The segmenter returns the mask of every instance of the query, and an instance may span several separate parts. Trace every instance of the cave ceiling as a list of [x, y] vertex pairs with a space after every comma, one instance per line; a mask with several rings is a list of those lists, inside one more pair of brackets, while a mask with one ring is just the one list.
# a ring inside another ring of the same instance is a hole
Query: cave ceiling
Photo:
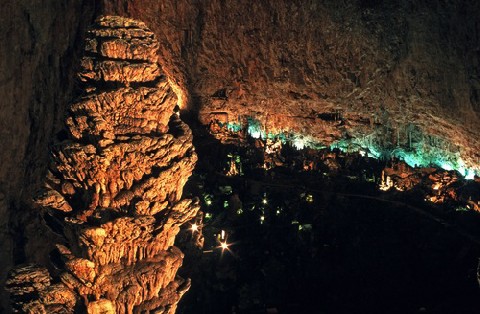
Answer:
[[[54, 236], [46, 232], [41, 217], [31, 201], [43, 183], [50, 163], [49, 146], [75, 108], [83, 114], [88, 102], [68, 110], [80, 92], [94, 92], [92, 85], [85, 90], [74, 78], [80, 68], [86, 80], [104, 80], [113, 68], [100, 67], [82, 58], [88, 48], [88, 29], [99, 15], [115, 15], [136, 19], [153, 33], [158, 53], [145, 51], [151, 65], [143, 73], [135, 61], [123, 75], [135, 75], [131, 88], [152, 89], [151, 80], [143, 77], [162, 73], [162, 86], [167, 88], [171, 103], [167, 110], [155, 113], [163, 126], [148, 122], [133, 133], [164, 134], [174, 106], [178, 104], [185, 115], [190, 114], [204, 125], [218, 123], [232, 131], [247, 130], [251, 137], [278, 137], [290, 139], [295, 147], [336, 148], [349, 152], [356, 151], [378, 158], [400, 157], [411, 166], [435, 165], [448, 170], [457, 170], [469, 179], [480, 175], [480, 4], [477, 0], [428, 1], [402, 0], [359, 0], [355, 1], [317, 0], [179, 0], [110, 0], [90, 1], [20, 0], [5, 4], [0, 14], [0, 22], [5, 31], [0, 32], [0, 94], [2, 99], [0, 129], [1, 144], [0, 193], [0, 267], [4, 270], [24, 261], [47, 264], [52, 243], [58, 242]], [[93, 139], [101, 135], [107, 145], [117, 130], [107, 123], [99, 126]], [[70, 124], [80, 145], [88, 127], [70, 117]], [[111, 92], [121, 98], [124, 94], [110, 90], [116, 86], [101, 83], [98, 91]], [[151, 100], [136, 103], [136, 114], [144, 114]], [[5, 295], [0, 295], [0, 313], [6, 306]], [[121, 114], [126, 117], [129, 108], [122, 108]], [[4, 271], [0, 277], [2, 284], [7, 276]], [[191, 148], [190, 131], [186, 147]], [[183, 171], [192, 172], [193, 163]], [[186, 182], [181, 179], [177, 191]]]
[[466, 176], [479, 170], [479, 140], [480, 82], [479, 41], [480, 27], [477, 21], [480, 5], [475, 1], [440, 1], [430, 4], [413, 1], [167, 1], [105, 1], [102, 8], [105, 13], [125, 15], [142, 19], [157, 35], [162, 45], [161, 62], [181, 96], [183, 109], [196, 111], [204, 125], [219, 117], [231, 124], [245, 123], [245, 116], [254, 119], [264, 134], [256, 136], [284, 133], [301, 138], [302, 146], [322, 145], [365, 150], [375, 157], [396, 155], [413, 165], [435, 164], [446, 169], [456, 169]]

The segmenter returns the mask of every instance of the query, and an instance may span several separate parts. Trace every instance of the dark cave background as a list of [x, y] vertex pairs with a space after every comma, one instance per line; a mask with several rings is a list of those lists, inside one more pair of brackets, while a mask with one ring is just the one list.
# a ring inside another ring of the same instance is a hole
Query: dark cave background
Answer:
[[[378, 184], [361, 178], [379, 174], [386, 161], [341, 154], [338, 159], [343, 168], [335, 174], [318, 171], [308, 171], [290, 166], [276, 167], [267, 171], [254, 167], [255, 157], [262, 159], [263, 151], [251, 145], [241, 147], [220, 143], [202, 130], [197, 129], [195, 145], [200, 158], [196, 170], [185, 188], [185, 193], [204, 197], [202, 209], [206, 214], [203, 223], [204, 247], [200, 249], [192, 245], [195, 237], [187, 225], [177, 240], [177, 244], [187, 254], [179, 275], [192, 277], [192, 288], [180, 303], [178, 313], [477, 313], [480, 307], [477, 301], [479, 290], [477, 278], [480, 221], [477, 213], [469, 211], [456, 211], [452, 204], [440, 206], [425, 202], [422, 189], [401, 192], [395, 191], [383, 192], [378, 190]], [[243, 161], [243, 175], [224, 176], [231, 155], [240, 156]], [[307, 155], [307, 151], [297, 151], [287, 145], [283, 150], [286, 165]], [[215, 239], [222, 229], [229, 235], [230, 251], [221, 252]]]
[[[0, 250], [1, 284], [12, 265], [25, 262], [48, 263], [48, 254], [56, 240], [43, 224], [31, 201], [44, 176], [48, 159], [48, 145], [62, 124], [65, 107], [75, 94], [73, 73], [85, 30], [97, 15], [114, 13], [141, 19], [154, 31], [162, 44], [162, 57], [159, 61], [183, 98], [185, 109], [197, 113], [200, 120], [211, 111], [224, 110], [248, 114], [259, 112], [283, 112], [304, 117], [306, 112], [339, 106], [350, 108], [351, 112], [377, 111], [381, 103], [392, 116], [404, 115], [396, 110], [399, 103], [410, 112], [427, 112], [418, 121], [431, 134], [446, 134], [464, 150], [465, 156], [478, 163], [480, 92], [480, 3], [474, 0], [436, 1], [220, 1], [175, 0], [125, 1], [42, 1], [18, 0], [5, 3], [0, 13], [0, 94], [1, 98], [0, 149]], [[272, 302], [294, 312], [296, 304], [304, 304], [307, 310], [317, 301], [325, 306], [324, 311], [357, 311], [348, 304], [356, 304], [362, 309], [414, 312], [424, 307], [429, 311], [468, 313], [479, 308], [472, 300], [477, 293], [475, 270], [479, 247], [449, 230], [398, 206], [379, 202], [312, 193], [316, 202], [311, 210], [321, 233], [300, 241], [290, 232], [278, 234], [259, 225], [251, 226], [261, 246], [250, 254], [248, 243], [238, 243], [238, 254], [247, 260], [244, 266], [238, 259], [215, 261], [239, 269], [240, 274], [254, 268], [251, 276], [255, 278], [268, 263], [289, 265], [288, 276], [278, 276], [286, 266], [271, 266], [277, 271], [258, 282], [246, 278], [226, 290], [229, 296], [251, 283], [264, 302]], [[265, 253], [264, 248], [278, 244], [274, 237], [284, 235], [297, 248], [287, 253], [288, 258]], [[228, 99], [219, 103], [211, 98], [220, 89], [228, 91]], [[311, 256], [310, 247], [302, 247], [311, 240], [320, 249], [315, 258]], [[266, 191], [274, 199], [284, 200], [285, 190]], [[461, 214], [465, 224], [476, 224], [475, 215]], [[182, 302], [187, 302], [199, 294], [195, 286]], [[299, 291], [293, 297], [282, 285], [296, 287]], [[296, 276], [307, 279], [304, 286], [290, 281]], [[251, 202], [256, 196], [244, 192], [242, 202]], [[7, 298], [3, 292], [1, 310], [8, 311]], [[321, 284], [314, 278], [326, 273], [330, 276]], [[279, 282], [278, 288], [269, 296], [264, 293]], [[373, 277], [378, 285], [373, 287], [364, 282]], [[279, 119], [279, 124], [295, 124], [295, 121]], [[187, 256], [185, 273], [198, 266], [189, 265]], [[219, 291], [212, 285], [207, 287], [213, 296]], [[205, 302], [205, 312], [210, 311], [213, 303]], [[362, 188], [347, 183], [343, 189]], [[315, 125], [305, 131], [316, 135]], [[375, 193], [368, 187], [358, 193]], [[281, 222], [272, 222], [273, 226], [285, 227]], [[430, 113], [441, 120], [427, 119]], [[342, 280], [333, 282], [334, 275], [339, 275]], [[326, 131], [329, 138], [336, 132]], [[228, 307], [230, 301], [218, 305]], [[296, 300], [289, 305], [288, 298]], [[246, 294], [242, 302], [251, 296]]]

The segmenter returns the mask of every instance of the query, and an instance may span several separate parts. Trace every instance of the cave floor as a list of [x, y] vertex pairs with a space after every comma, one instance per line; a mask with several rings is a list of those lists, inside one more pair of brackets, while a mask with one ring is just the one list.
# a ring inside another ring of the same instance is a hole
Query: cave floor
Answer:
[[[179, 313], [480, 313], [477, 267], [480, 254], [480, 217], [475, 211], [458, 211], [455, 204], [434, 204], [425, 201], [423, 190], [415, 189], [405, 192], [392, 191], [386, 192], [379, 191], [377, 182], [384, 164], [377, 160], [338, 158], [340, 167], [332, 174], [327, 168], [308, 171], [301, 165], [286, 161], [281, 165], [267, 170], [258, 166], [265, 163], [254, 142], [249, 145], [223, 144], [197, 128], [195, 146], [199, 156], [199, 163], [185, 190], [186, 195], [201, 197], [204, 216], [202, 226], [205, 241], [202, 249], [194, 245], [195, 233], [186, 226], [178, 238], [177, 244], [186, 254], [180, 276], [192, 278], [192, 287], [179, 304]], [[293, 161], [302, 159], [309, 151], [286, 151]], [[223, 251], [219, 246], [223, 231], [230, 248]], [[233, 163], [235, 175], [230, 175]]]

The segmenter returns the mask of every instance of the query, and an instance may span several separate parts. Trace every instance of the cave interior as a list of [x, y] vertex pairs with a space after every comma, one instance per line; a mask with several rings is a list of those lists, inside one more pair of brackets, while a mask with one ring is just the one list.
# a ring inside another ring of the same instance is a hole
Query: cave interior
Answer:
[[335, 313], [480, 313], [480, 2], [474, 0], [428, 1], [401, 0], [307, 1], [287, 0], [134, 0], [70, 1], [38, 0], [9, 2], [0, 13], [1, 36], [0, 93], [2, 97], [0, 193], [0, 285], [0, 313], [182, 313], [186, 314]]

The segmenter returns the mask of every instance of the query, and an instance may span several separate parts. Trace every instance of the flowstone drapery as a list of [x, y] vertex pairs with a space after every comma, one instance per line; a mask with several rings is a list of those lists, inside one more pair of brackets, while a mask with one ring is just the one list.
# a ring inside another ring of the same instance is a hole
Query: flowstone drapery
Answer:
[[57, 251], [52, 254], [53, 267], [49, 271], [44, 267], [32, 265], [18, 267], [11, 272], [7, 284], [15, 311], [29, 313], [173, 313], [181, 296], [189, 287], [189, 281], [175, 276], [183, 260], [183, 253], [173, 245], [179, 226], [195, 217], [199, 208], [198, 200], [182, 199], [182, 190], [194, 167], [197, 158], [193, 148], [191, 131], [180, 119], [176, 110], [177, 98], [157, 62], [158, 43], [145, 24], [131, 19], [109, 16], [99, 18], [93, 28], [88, 32], [79, 75], [84, 94], [72, 104], [67, 114], [65, 131], [61, 133], [52, 148], [52, 156], [44, 190], [36, 199], [53, 231], [64, 236], [65, 242], [57, 245]]

